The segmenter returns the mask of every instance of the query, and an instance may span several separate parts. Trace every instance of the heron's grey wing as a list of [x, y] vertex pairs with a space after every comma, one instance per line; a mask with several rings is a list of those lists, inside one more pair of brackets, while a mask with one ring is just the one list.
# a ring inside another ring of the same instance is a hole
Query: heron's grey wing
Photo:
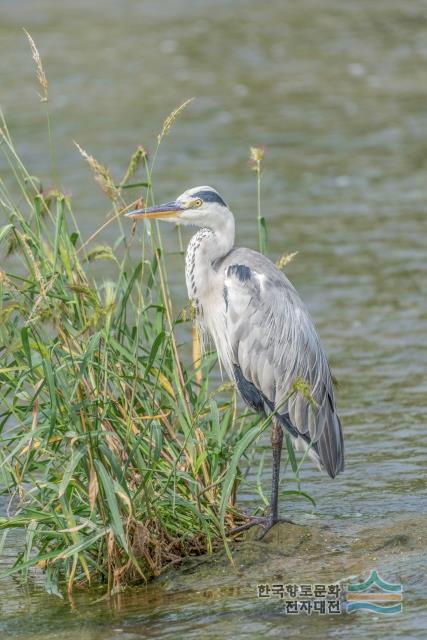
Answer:
[[[331, 375], [327, 359], [310, 316], [293, 286], [271, 261], [260, 254], [246, 249], [238, 249], [233, 252], [223, 265], [225, 271], [224, 288], [227, 333], [232, 352], [235, 379], [246, 402], [258, 410], [276, 409], [288, 431], [303, 448], [309, 443], [321, 463], [332, 477], [343, 469], [344, 459], [342, 430], [335, 404]], [[297, 379], [302, 379], [308, 383], [316, 404], [311, 403], [306, 394], [296, 393], [288, 401], [284, 400]]]

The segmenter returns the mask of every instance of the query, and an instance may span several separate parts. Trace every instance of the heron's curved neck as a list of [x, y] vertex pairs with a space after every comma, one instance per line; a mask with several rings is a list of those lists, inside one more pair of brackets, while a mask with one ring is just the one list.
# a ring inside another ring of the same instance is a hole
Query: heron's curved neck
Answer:
[[194, 300], [207, 294], [213, 290], [220, 262], [230, 251], [234, 247], [235, 233], [235, 229], [234, 218], [230, 212], [230, 216], [223, 220], [220, 228], [213, 229], [203, 228], [198, 231], [192, 238], [188, 246], [186, 257], [186, 280], [189, 297]]

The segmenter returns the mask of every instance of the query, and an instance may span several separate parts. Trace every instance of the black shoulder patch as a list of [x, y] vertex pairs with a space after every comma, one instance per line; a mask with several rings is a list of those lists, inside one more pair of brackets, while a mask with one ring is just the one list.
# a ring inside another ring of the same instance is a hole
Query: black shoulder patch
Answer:
[[249, 382], [244, 376], [239, 365], [235, 364], [234, 363], [233, 368], [234, 375], [238, 390], [243, 400], [254, 410], [262, 414], [265, 414], [265, 409], [264, 404], [265, 398], [261, 391], [258, 390], [253, 383]]
[[[251, 408], [261, 414], [266, 415], [267, 410], [274, 412], [275, 410], [274, 403], [267, 398], [253, 383], [248, 381], [244, 376], [239, 365], [233, 364], [233, 370], [234, 376], [237, 387], [240, 394], [245, 403]], [[286, 432], [295, 438], [301, 437], [318, 455], [319, 451], [317, 442], [312, 442], [308, 434], [299, 432], [292, 423], [288, 413], [282, 414], [276, 413], [276, 417], [280, 425], [286, 429]]]
[[199, 198], [205, 202], [214, 202], [223, 206], [227, 207], [225, 202], [217, 192], [208, 190], [203, 190], [196, 193], [192, 194], [192, 197]]
[[251, 272], [250, 268], [245, 265], [233, 264], [228, 268], [227, 272], [227, 276], [235, 276], [243, 283], [247, 282], [251, 277]]

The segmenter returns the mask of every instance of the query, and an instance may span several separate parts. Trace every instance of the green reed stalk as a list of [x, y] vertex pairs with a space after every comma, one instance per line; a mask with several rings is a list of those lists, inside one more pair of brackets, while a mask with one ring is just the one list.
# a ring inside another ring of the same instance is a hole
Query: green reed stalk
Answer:
[[260, 253], [265, 254], [267, 250], [267, 226], [265, 218], [262, 216], [261, 207], [261, 183], [262, 163], [265, 152], [264, 148], [250, 147], [250, 160], [252, 168], [256, 173], [257, 177], [257, 221], [259, 244], [259, 249]]

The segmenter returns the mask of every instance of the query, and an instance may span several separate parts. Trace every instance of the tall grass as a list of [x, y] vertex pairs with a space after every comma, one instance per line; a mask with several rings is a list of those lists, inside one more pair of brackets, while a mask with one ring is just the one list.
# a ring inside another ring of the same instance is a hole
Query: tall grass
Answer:
[[[208, 377], [217, 357], [213, 353], [201, 358], [197, 338], [193, 333], [193, 364], [184, 366], [175, 331], [178, 324], [192, 322], [189, 310], [173, 311], [159, 228], [143, 226], [144, 233], [135, 234], [135, 227], [123, 227], [120, 216], [128, 206], [123, 198], [135, 186], [147, 188], [143, 201], [153, 200], [152, 175], [154, 165], [141, 145], [134, 153], [122, 179], [115, 181], [109, 171], [79, 147], [111, 205], [109, 220], [87, 239], [82, 238], [69, 198], [58, 190], [42, 191], [41, 181], [25, 168], [17, 153], [4, 117], [0, 126], [0, 146], [15, 182], [8, 188], [0, 176], [0, 206], [4, 224], [0, 228], [0, 250], [3, 257], [0, 279], [0, 486], [8, 498], [7, 513], [0, 521], [5, 536], [13, 527], [25, 530], [21, 552], [8, 573], [18, 572], [25, 578], [34, 567], [43, 569], [47, 589], [57, 594], [64, 579], [70, 592], [75, 586], [103, 581], [111, 593], [124, 584], [158, 575], [165, 567], [189, 555], [209, 552], [225, 543], [230, 531], [247, 518], [236, 506], [237, 491], [242, 478], [241, 459], [270, 421], [259, 424], [257, 417], [237, 414], [235, 389], [230, 384], [211, 389]], [[119, 223], [121, 251], [97, 242], [104, 227], [112, 222]], [[114, 265], [115, 277], [102, 283], [92, 276], [92, 262], [107, 259]], [[157, 149], [185, 104], [167, 118], [157, 141]], [[139, 242], [139, 260], [135, 260], [131, 246]]]
[[[157, 575], [164, 566], [189, 554], [212, 550], [226, 530], [242, 519], [234, 505], [240, 473], [235, 469], [231, 484], [227, 469], [234, 450], [251, 429], [251, 421], [237, 419], [234, 391], [227, 390], [227, 399], [220, 402], [208, 388], [209, 372], [215, 361], [213, 354], [187, 369], [181, 361], [174, 332], [176, 324], [186, 321], [182, 313], [174, 321], [161, 252], [152, 235], [152, 258], [144, 245], [141, 250], [142, 259], [133, 264], [128, 247], [119, 261], [109, 246], [86, 247], [75, 225], [69, 200], [62, 194], [47, 195], [38, 191], [18, 158], [3, 123], [4, 149], [26, 204], [20, 209], [0, 182], [0, 204], [10, 221], [0, 229], [3, 248], [21, 258], [21, 267], [14, 272], [0, 272], [0, 377], [1, 481], [10, 496], [10, 511], [14, 516], [0, 520], [0, 528], [25, 527], [25, 547], [12, 570], [26, 571], [30, 566], [44, 566], [50, 585], [65, 575], [70, 590], [75, 583], [90, 582], [94, 576], [107, 580], [110, 590], [126, 580]], [[116, 279], [100, 283], [90, 277], [90, 262], [101, 259], [114, 260], [117, 268]], [[221, 513], [220, 506], [225, 478], [230, 491]]]

